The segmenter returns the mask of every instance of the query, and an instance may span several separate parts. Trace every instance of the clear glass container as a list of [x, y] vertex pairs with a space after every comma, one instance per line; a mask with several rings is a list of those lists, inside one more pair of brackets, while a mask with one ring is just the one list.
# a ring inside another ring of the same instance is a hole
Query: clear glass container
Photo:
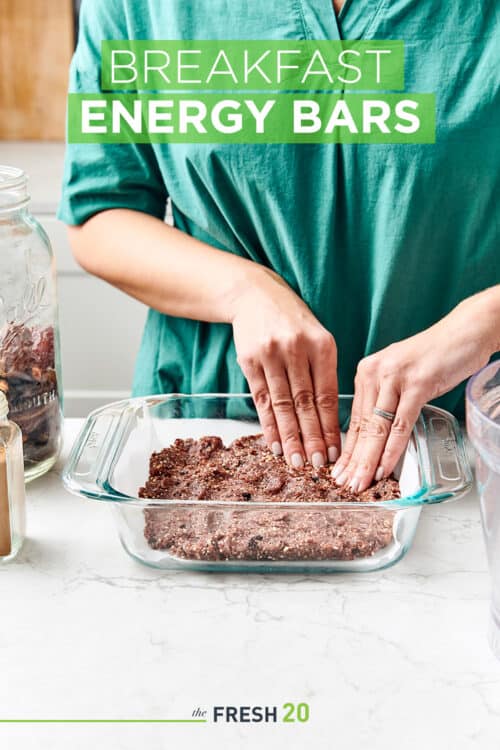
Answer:
[[55, 263], [49, 240], [44, 230], [30, 213], [27, 177], [20, 169], [0, 166], [0, 390], [4, 392], [8, 400], [10, 419], [18, 424], [22, 432], [26, 482], [47, 472], [55, 462], [60, 449], [62, 426], [62, 396]]
[[22, 435], [19, 426], [8, 419], [8, 405], [5, 396], [0, 392], [0, 563], [9, 562], [17, 555], [23, 544], [25, 533], [25, 492], [23, 462]]
[[476, 478], [480, 499], [481, 517], [492, 586], [491, 611], [489, 634], [490, 645], [496, 655], [500, 660], [500, 361], [492, 363], [478, 373], [469, 381], [466, 400], [467, 416], [467, 431], [476, 454]]
[[[88, 418], [72, 449], [63, 473], [64, 485], [73, 493], [109, 503], [113, 511], [120, 539], [126, 551], [142, 563], [165, 569], [191, 569], [247, 572], [350, 571], [366, 572], [394, 564], [409, 550], [423, 505], [459, 497], [471, 488], [472, 476], [458, 423], [448, 412], [432, 407], [424, 408], [395, 475], [399, 482], [402, 497], [398, 500], [365, 502], [319, 502], [312, 496], [309, 502], [250, 502], [209, 500], [140, 499], [138, 493], [148, 478], [151, 453], [172, 444], [178, 438], [220, 437], [225, 445], [242, 436], [261, 432], [251, 397], [247, 395], [168, 395], [126, 400], [95, 411]], [[347, 430], [353, 397], [340, 396], [339, 409], [342, 428]], [[264, 541], [268, 551], [272, 540], [273, 553], [265, 553], [259, 539]]]

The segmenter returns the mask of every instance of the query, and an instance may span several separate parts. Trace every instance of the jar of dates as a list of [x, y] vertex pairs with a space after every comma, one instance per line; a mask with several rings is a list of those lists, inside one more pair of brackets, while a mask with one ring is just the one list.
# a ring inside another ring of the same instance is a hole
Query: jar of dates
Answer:
[[62, 401], [55, 263], [48, 237], [40, 225], [30, 213], [27, 177], [21, 170], [0, 165], [0, 389], [7, 397], [10, 417], [22, 430], [25, 478], [29, 481], [45, 473], [55, 463], [60, 448], [62, 421]]

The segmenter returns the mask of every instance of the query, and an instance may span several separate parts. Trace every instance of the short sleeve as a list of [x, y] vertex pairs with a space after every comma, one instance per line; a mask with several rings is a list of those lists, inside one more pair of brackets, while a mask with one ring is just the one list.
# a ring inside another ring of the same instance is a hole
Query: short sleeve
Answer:
[[[58, 211], [58, 218], [69, 225], [80, 225], [99, 212], [114, 208], [130, 208], [164, 219], [168, 194], [153, 148], [150, 144], [68, 144], [66, 149], [61, 200]], [[123, 0], [83, 0], [80, 19], [80, 28], [78, 44], [71, 64], [69, 89], [70, 93], [101, 93], [101, 44], [103, 40], [131, 38], [133, 34], [126, 26], [126, 14]]]

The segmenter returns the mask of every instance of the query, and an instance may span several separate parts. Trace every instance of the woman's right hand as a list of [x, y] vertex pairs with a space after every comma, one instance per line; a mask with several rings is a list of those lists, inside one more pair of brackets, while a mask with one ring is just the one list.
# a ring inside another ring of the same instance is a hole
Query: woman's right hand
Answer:
[[307, 306], [279, 276], [270, 270], [260, 268], [258, 282], [249, 285], [234, 302], [232, 321], [238, 362], [249, 384], [267, 444], [275, 455], [284, 455], [289, 464], [298, 468], [307, 460], [315, 467], [336, 461], [340, 453], [340, 436], [338, 418], [337, 353], [335, 339], [317, 320]]
[[300, 466], [306, 458], [313, 464], [335, 461], [340, 451], [337, 405], [336, 346], [333, 338], [315, 318], [306, 305], [277, 274], [254, 262], [235, 254], [214, 248], [147, 214], [126, 209], [112, 209], [97, 214], [80, 227], [70, 229], [71, 243], [76, 259], [86, 270], [164, 314], [201, 321], [232, 324], [239, 362], [249, 383], [268, 445], [276, 453], [283, 452], [290, 463]]

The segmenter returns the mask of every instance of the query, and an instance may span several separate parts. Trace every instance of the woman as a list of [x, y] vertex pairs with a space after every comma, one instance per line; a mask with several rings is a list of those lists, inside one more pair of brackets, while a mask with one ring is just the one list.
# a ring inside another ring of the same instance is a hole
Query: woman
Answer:
[[[500, 24], [494, 0], [478, 4], [463, 0], [345, 0], [285, 0], [236, 3], [231, 0], [170, 0], [158, 4], [139, 0], [83, 0], [79, 45], [72, 65], [71, 90], [90, 93], [99, 91], [101, 40], [106, 39], [403, 39], [406, 46], [406, 90], [437, 93], [437, 139], [434, 145], [73, 145], [68, 147], [61, 217], [70, 227], [74, 255], [83, 267], [151, 307], [136, 370], [134, 395], [159, 392], [240, 392], [250, 387], [269, 447], [299, 468], [307, 460], [316, 465], [337, 461], [333, 471], [338, 482], [359, 490], [393, 471], [424, 402], [443, 396], [439, 402], [459, 415], [463, 408], [463, 381], [500, 350], [500, 225], [496, 198], [500, 195], [500, 81], [497, 54]], [[337, 392], [350, 393], [355, 390], [351, 424], [341, 456], [337, 408]], [[163, 223], [167, 197], [172, 201], [175, 229]]]

